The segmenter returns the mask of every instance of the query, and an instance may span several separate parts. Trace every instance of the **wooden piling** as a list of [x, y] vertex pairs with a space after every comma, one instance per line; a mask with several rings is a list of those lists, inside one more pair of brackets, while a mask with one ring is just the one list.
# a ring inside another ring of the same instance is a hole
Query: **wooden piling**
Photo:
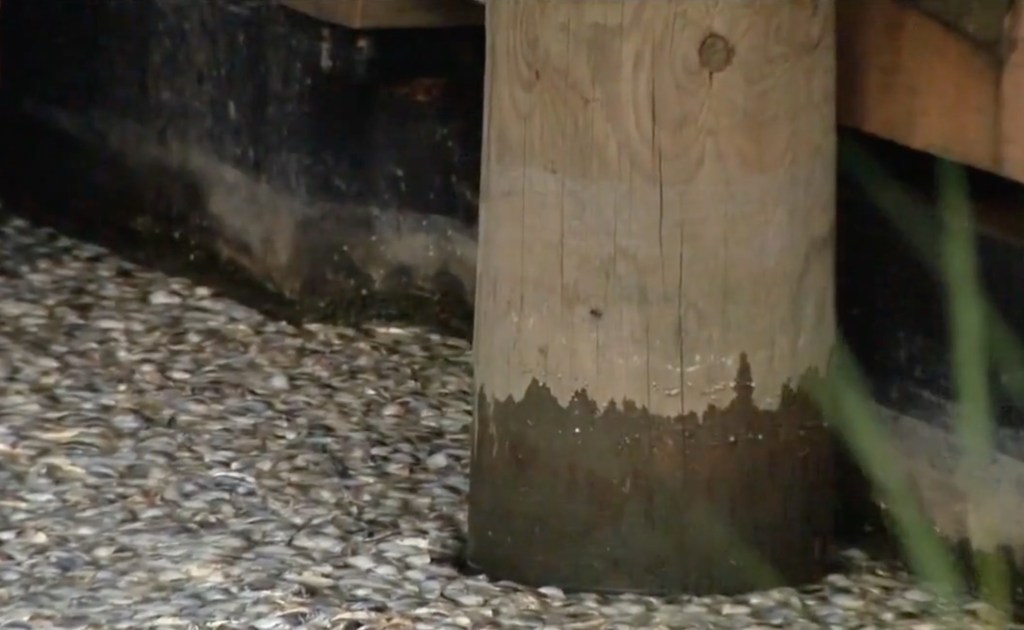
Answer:
[[834, 338], [833, 281], [835, 147], [834, 0], [719, 2], [704, 0], [505, 0], [487, 3], [488, 49], [475, 350], [477, 390], [469, 512], [469, 562], [497, 578], [591, 590], [725, 592], [819, 577], [832, 530], [833, 476], [829, 433], [803, 386], [824, 372]]

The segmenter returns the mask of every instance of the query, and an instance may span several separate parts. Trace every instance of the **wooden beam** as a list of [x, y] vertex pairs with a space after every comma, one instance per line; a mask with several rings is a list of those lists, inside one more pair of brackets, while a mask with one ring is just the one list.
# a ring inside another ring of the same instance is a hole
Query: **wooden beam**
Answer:
[[479, 25], [483, 23], [484, 9], [481, 5], [470, 0], [281, 0], [283, 5], [321, 20], [353, 28], [365, 29], [388, 28], [426, 28]]
[[469, 509], [469, 561], [495, 577], [588, 590], [734, 591], [817, 578], [832, 531], [833, 477], [831, 439], [802, 385], [824, 371], [834, 339], [835, 119], [834, 0], [807, 2], [684, 0], [504, 0], [489, 3], [485, 124], [474, 350], [477, 388]]
[[1004, 61], [920, 11], [895, 0], [867, 0], [838, 3], [839, 117], [840, 124], [1019, 181], [1024, 181], [1024, 22], [1021, 18], [1021, 2], [1007, 20]]

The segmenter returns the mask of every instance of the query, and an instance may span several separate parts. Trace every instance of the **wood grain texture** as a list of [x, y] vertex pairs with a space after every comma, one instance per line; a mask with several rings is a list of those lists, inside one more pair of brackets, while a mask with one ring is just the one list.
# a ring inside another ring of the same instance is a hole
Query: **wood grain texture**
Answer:
[[1019, 1], [1007, 20], [1002, 61], [961, 35], [919, 11], [896, 0], [867, 0], [838, 3], [838, 51], [840, 84], [838, 109], [839, 123], [898, 143], [1024, 182], [1024, 54]]
[[[507, 0], [488, 4], [488, 52], [475, 346], [478, 383], [494, 398], [520, 398], [534, 376], [564, 402], [583, 389], [599, 404], [630, 399], [655, 414], [672, 416], [730, 402], [742, 352], [750, 359], [758, 404], [773, 408], [783, 385], [810, 368], [825, 366], [834, 335], [833, 291], [835, 130], [834, 1], [780, 2], [773, 0], [727, 3], [704, 0], [591, 0], [586, 2]], [[706, 65], [701, 60], [701, 46], [712, 33], [723, 38], [706, 46]]]
[[283, 5], [321, 20], [353, 28], [421, 28], [478, 25], [483, 24], [484, 8], [469, 0], [280, 0]]

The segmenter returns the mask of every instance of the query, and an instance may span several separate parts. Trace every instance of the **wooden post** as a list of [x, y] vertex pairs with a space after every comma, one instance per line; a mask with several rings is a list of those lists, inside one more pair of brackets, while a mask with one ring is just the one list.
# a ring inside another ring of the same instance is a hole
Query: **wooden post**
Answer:
[[475, 350], [477, 393], [469, 511], [469, 563], [497, 578], [594, 590], [725, 592], [819, 577], [832, 530], [833, 480], [830, 435], [803, 386], [825, 369], [834, 338], [833, 281], [835, 167], [834, 0], [643, 0], [501, 0], [487, 3], [488, 54]]

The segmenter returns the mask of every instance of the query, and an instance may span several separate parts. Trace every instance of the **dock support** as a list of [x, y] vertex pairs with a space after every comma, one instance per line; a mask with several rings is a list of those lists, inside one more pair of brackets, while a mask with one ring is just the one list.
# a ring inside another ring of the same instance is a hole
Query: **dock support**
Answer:
[[487, 4], [488, 49], [475, 348], [477, 398], [469, 507], [469, 563], [497, 578], [587, 590], [663, 592], [732, 592], [819, 577], [833, 528], [833, 457], [829, 431], [805, 392], [806, 381], [823, 375], [834, 339], [835, 131], [834, 0], [721, 2], [701, 0], [501, 0]]

